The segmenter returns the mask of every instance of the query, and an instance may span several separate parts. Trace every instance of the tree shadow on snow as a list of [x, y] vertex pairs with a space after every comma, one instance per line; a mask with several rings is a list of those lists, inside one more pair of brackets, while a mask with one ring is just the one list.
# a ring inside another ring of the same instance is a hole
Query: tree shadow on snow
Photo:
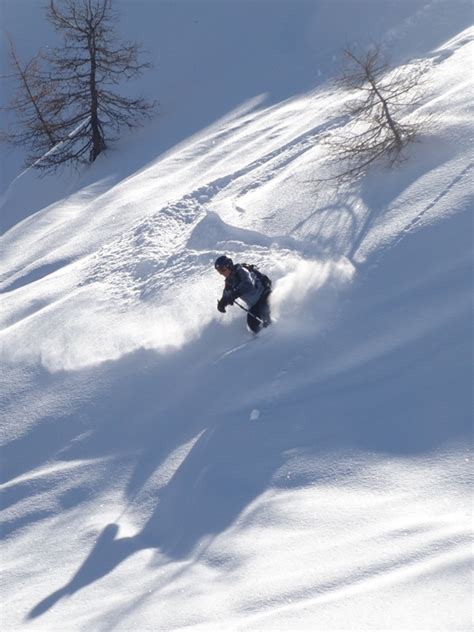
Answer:
[[[283, 452], [290, 445], [281, 430], [272, 436], [268, 436], [268, 428], [231, 415], [225, 421], [208, 426], [201, 434], [184, 460], [159, 496], [159, 502], [139, 533], [131, 537], [117, 537], [119, 528], [118, 524], [110, 524], [105, 527], [79, 569], [67, 584], [44, 599], [33, 608], [28, 615], [28, 619], [34, 619], [45, 613], [60, 600], [77, 592], [112, 572], [116, 567], [136, 552], [147, 549], [153, 549], [170, 559], [184, 559], [196, 552], [199, 543], [208, 542], [231, 526], [242, 511], [267, 488], [273, 475], [284, 462]], [[149, 452], [145, 456], [145, 462], [137, 463], [134, 488], [143, 484], [147, 476], [159, 463], [159, 457], [155, 458], [153, 465], [147, 461], [152, 457]]]

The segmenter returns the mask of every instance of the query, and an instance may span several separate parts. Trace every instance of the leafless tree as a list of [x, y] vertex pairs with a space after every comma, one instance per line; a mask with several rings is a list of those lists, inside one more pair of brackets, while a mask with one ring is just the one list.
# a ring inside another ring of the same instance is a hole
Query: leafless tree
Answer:
[[12, 70], [11, 74], [1, 78], [5, 80], [13, 80], [17, 86], [9, 103], [1, 110], [15, 113], [15, 121], [9, 127], [8, 131], [3, 133], [1, 139], [16, 146], [29, 147], [30, 155], [25, 159], [26, 166], [34, 163], [38, 156], [42, 156], [54, 147], [59, 139], [55, 123], [57, 123], [56, 110], [57, 103], [52, 85], [47, 81], [43, 67], [44, 63], [44, 55], [40, 52], [25, 64], [21, 61], [11, 38], [8, 35], [10, 65]]
[[[51, 50], [46, 57], [49, 72], [38, 75], [39, 85], [44, 93], [44, 100], [36, 113], [38, 120], [20, 121], [25, 129], [24, 141], [30, 148], [29, 164], [47, 171], [53, 171], [65, 163], [93, 162], [108, 146], [111, 141], [116, 140], [119, 130], [124, 127], [133, 128], [153, 113], [156, 104], [141, 97], [132, 98], [120, 95], [115, 88], [122, 81], [139, 77], [151, 64], [138, 60], [142, 50], [138, 44], [119, 41], [114, 28], [119, 16], [112, 10], [112, 0], [49, 0], [46, 17], [62, 38], [62, 45]], [[47, 115], [46, 122], [55, 132], [47, 136], [49, 147], [29, 143], [28, 129], [41, 123], [45, 111]]]
[[326, 136], [322, 142], [330, 151], [330, 157], [325, 166], [329, 167], [328, 174], [321, 177], [318, 182], [333, 180], [344, 182], [355, 179], [363, 175], [372, 164], [378, 161], [383, 161], [391, 167], [404, 160], [404, 148], [415, 139], [419, 133], [426, 125], [427, 119], [419, 119], [415, 122], [407, 120], [407, 116], [421, 101], [422, 76], [426, 69], [422, 65], [410, 64], [392, 70], [377, 45], [364, 54], [359, 55], [349, 48], [344, 50], [345, 67], [336, 84], [350, 94], [343, 107], [343, 119], [345, 123], [336, 131]]

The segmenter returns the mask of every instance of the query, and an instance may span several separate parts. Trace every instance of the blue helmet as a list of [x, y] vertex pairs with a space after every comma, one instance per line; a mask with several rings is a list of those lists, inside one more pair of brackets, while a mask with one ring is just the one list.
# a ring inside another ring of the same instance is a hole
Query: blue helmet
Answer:
[[220, 255], [216, 260], [214, 265], [215, 269], [223, 268], [227, 268], [231, 269], [233, 266], [233, 260], [225, 255]]

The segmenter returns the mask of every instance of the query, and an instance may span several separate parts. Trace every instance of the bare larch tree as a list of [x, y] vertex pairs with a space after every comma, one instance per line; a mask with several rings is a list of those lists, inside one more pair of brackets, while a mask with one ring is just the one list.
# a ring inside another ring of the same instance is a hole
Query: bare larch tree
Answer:
[[[141, 52], [139, 44], [119, 41], [114, 28], [118, 18], [112, 7], [112, 0], [49, 0], [46, 17], [62, 38], [62, 45], [51, 50], [46, 56], [49, 71], [36, 74], [32, 69], [36, 67], [34, 59], [30, 66], [30, 73], [41, 96], [31, 120], [20, 120], [25, 135], [16, 137], [19, 145], [22, 141], [32, 150], [27, 163], [45, 171], [53, 171], [66, 163], [93, 162], [107, 147], [110, 141], [116, 140], [118, 131], [123, 127], [133, 128], [153, 113], [156, 104], [141, 97], [131, 98], [119, 94], [114, 87], [123, 81], [138, 77], [151, 64], [138, 60]], [[30, 99], [26, 76], [17, 65], [17, 73], [24, 85], [23, 99]], [[44, 134], [41, 142], [31, 142], [31, 129], [40, 127]], [[12, 140], [7, 134], [7, 140]]]
[[114, 28], [118, 16], [113, 12], [111, 0], [63, 0], [60, 5], [56, 0], [49, 0], [48, 18], [54, 27], [63, 37], [63, 46], [53, 51], [49, 58], [51, 66], [51, 81], [61, 96], [62, 137], [63, 141], [60, 147], [47, 158], [46, 166], [54, 166], [64, 162], [88, 160], [92, 162], [105, 150], [109, 141], [114, 139], [113, 134], [124, 126], [131, 128], [139, 124], [143, 119], [151, 114], [155, 104], [141, 97], [129, 98], [119, 94], [112, 88], [122, 81], [138, 77], [150, 64], [139, 61], [140, 48], [138, 44], [118, 41]]
[[2, 108], [3, 111], [12, 112], [15, 116], [15, 121], [9, 127], [8, 131], [2, 134], [2, 139], [16, 146], [29, 147], [30, 153], [25, 160], [25, 166], [30, 165], [54, 147], [59, 139], [55, 125], [57, 110], [57, 103], [51, 83], [46, 80], [43, 55], [41, 51], [25, 64], [20, 59], [12, 40], [8, 37], [10, 50], [9, 51], [10, 64], [12, 71], [10, 75], [2, 77], [2, 79], [13, 80], [17, 86], [7, 106]]
[[419, 132], [426, 124], [427, 120], [418, 118], [416, 122], [407, 122], [406, 117], [421, 101], [421, 77], [425, 69], [422, 65], [411, 64], [392, 70], [383, 56], [379, 47], [374, 47], [361, 56], [349, 48], [344, 51], [346, 66], [336, 85], [349, 92], [349, 98], [343, 107], [343, 111], [345, 124], [334, 133], [327, 136], [323, 141], [330, 151], [329, 164], [331, 168], [329, 175], [321, 177], [319, 181], [335, 180], [341, 182], [356, 179], [365, 173], [370, 166], [377, 161], [384, 159], [390, 167], [404, 160], [403, 149], [414, 140]]

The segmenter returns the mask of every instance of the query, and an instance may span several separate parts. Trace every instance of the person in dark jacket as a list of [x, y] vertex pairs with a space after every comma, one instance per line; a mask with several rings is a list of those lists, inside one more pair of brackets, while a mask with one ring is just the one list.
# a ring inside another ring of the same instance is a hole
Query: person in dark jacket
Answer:
[[262, 327], [266, 327], [271, 324], [269, 297], [271, 293], [271, 289], [265, 287], [256, 274], [239, 264], [235, 264], [229, 257], [222, 255], [215, 262], [215, 268], [221, 275], [225, 277], [225, 284], [222, 296], [218, 302], [217, 309], [222, 313], [226, 313], [226, 307], [232, 305], [236, 299], [240, 298], [246, 304], [248, 313], [247, 318], [247, 324], [250, 330], [256, 334]]

